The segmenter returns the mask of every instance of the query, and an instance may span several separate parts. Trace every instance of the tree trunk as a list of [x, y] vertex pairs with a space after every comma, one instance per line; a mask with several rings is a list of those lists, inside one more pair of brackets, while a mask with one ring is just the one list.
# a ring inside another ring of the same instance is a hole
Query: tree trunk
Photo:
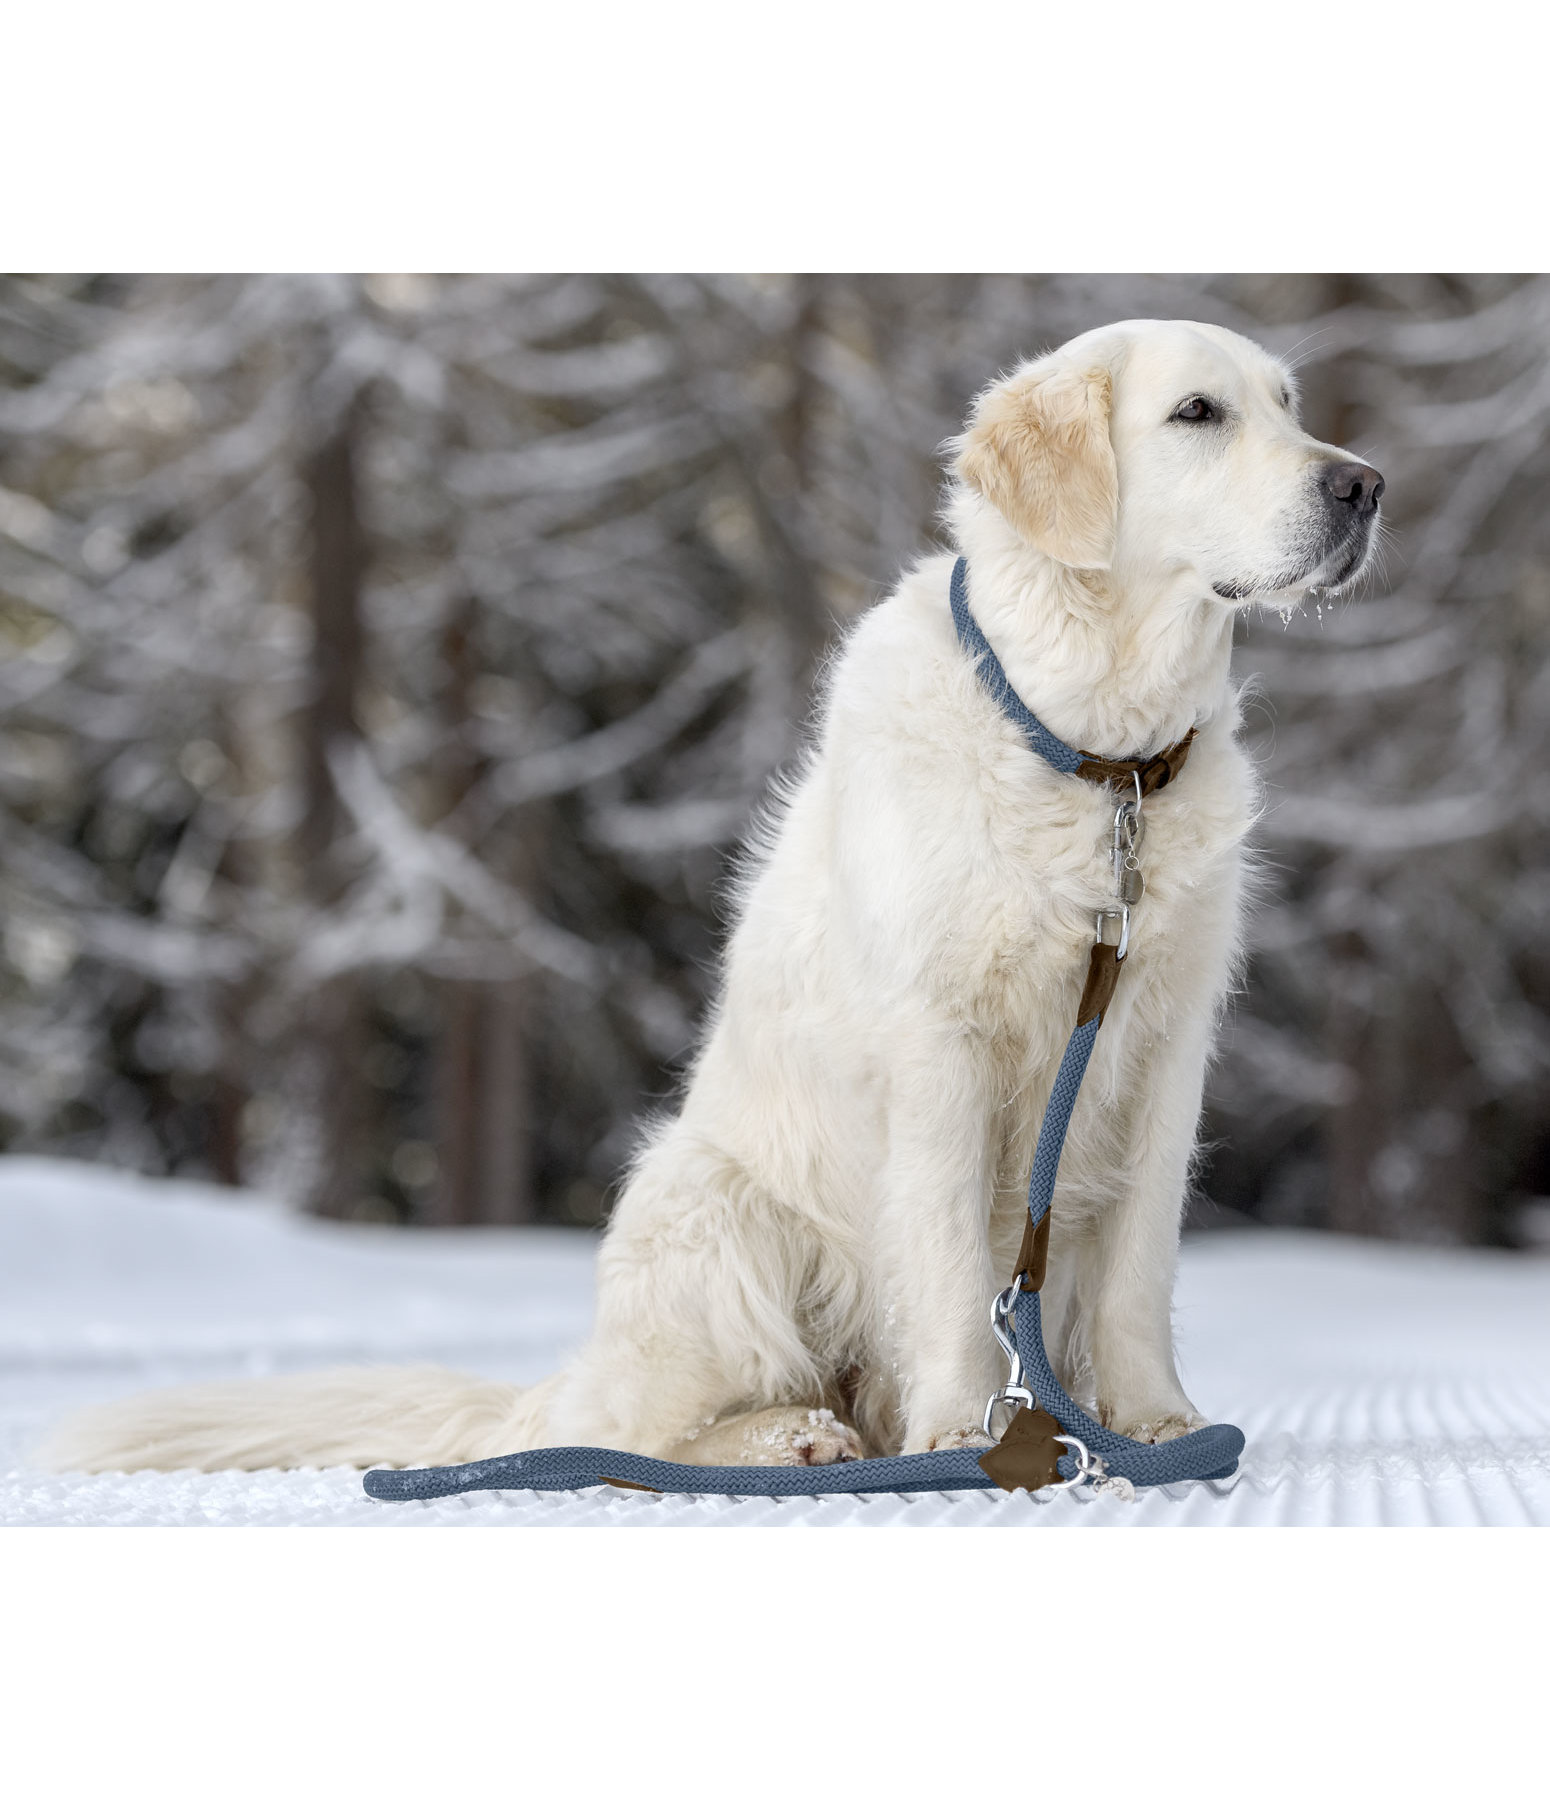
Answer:
[[471, 1225], [478, 1217], [477, 1181], [480, 1158], [478, 1141], [481, 983], [452, 980], [440, 984], [442, 1029], [436, 1051], [435, 1088], [437, 1179], [426, 1222], [442, 1227]]
[[363, 1070], [369, 1038], [363, 996], [355, 977], [342, 977], [324, 985], [313, 998], [305, 1024], [311, 1043], [309, 1100], [317, 1121], [318, 1164], [308, 1208], [322, 1217], [354, 1218], [369, 1190], [371, 1177], [370, 1096]]
[[500, 1226], [532, 1223], [536, 1210], [531, 1181], [531, 1086], [525, 1021], [527, 982], [519, 979], [488, 985], [484, 996], [481, 1146], [482, 1155], [479, 1185], [480, 1219]]
[[358, 413], [353, 409], [313, 457], [305, 476], [312, 504], [310, 563], [310, 584], [313, 620], [312, 691], [303, 718], [303, 772], [305, 809], [298, 839], [310, 883], [320, 899], [330, 900], [331, 872], [324, 866], [337, 829], [337, 803], [327, 758], [332, 747], [357, 734], [355, 707], [362, 660], [361, 590], [366, 567], [365, 539], [359, 515], [354, 460]]
[[[355, 478], [355, 445], [360, 411], [353, 407], [307, 465], [306, 480], [312, 502], [310, 582], [313, 619], [312, 690], [302, 721], [304, 811], [297, 839], [305, 880], [314, 904], [327, 908], [338, 898], [340, 876], [330, 857], [338, 831], [337, 802], [328, 761], [330, 751], [357, 734], [355, 707], [362, 662], [361, 590], [367, 563]], [[315, 1066], [319, 1161], [309, 1207], [324, 1216], [351, 1217], [368, 1188], [370, 1165], [370, 1102], [363, 1064], [367, 1038], [365, 1000], [358, 977], [349, 974], [333, 980], [313, 998], [303, 1029], [311, 1044]]]
[[[435, 1075], [438, 1176], [428, 1221], [441, 1226], [510, 1225], [531, 1222], [535, 1209], [530, 1180], [531, 1098], [525, 1029], [526, 981], [516, 978], [505, 981], [451, 980], [442, 983], [442, 1028]], [[475, 668], [475, 603], [469, 599], [456, 608], [443, 635], [442, 654], [447, 675], [442, 711], [447, 730], [440, 771], [443, 811], [452, 813], [487, 770], [488, 762], [470, 747], [469, 691]], [[529, 859], [514, 873], [521, 888]]]
[[443, 1028], [438, 1052], [436, 1124], [439, 1175], [427, 1221], [436, 1226], [514, 1225], [532, 1222], [535, 1210], [530, 1178], [530, 1085], [524, 1025], [524, 981], [516, 979], [505, 982], [451, 981], [442, 984]]
[[1435, 988], [1405, 988], [1385, 975], [1359, 933], [1347, 932], [1337, 942], [1337, 973], [1328, 1025], [1330, 1053], [1352, 1072], [1350, 1095], [1329, 1113], [1326, 1134], [1329, 1174], [1328, 1225], [1335, 1230], [1376, 1237], [1437, 1242], [1481, 1242], [1490, 1234], [1482, 1173], [1486, 1160], [1470, 1126], [1479, 1100], [1468, 1054]]

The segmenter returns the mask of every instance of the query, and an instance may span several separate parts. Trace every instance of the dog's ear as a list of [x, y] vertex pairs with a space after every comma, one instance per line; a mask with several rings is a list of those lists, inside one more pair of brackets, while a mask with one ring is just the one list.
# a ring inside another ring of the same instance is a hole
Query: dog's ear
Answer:
[[1117, 520], [1117, 474], [1109, 433], [1112, 380], [1106, 368], [1073, 366], [1047, 357], [988, 389], [977, 401], [967, 430], [956, 444], [955, 474], [992, 504], [1031, 546], [1060, 562], [1076, 568], [1108, 568], [1112, 558]]

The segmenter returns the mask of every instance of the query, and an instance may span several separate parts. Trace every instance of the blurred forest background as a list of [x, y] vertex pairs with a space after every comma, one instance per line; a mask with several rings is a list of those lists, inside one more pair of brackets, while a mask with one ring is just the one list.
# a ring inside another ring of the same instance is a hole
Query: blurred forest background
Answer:
[[1246, 620], [1237, 667], [1256, 684], [1250, 731], [1272, 789], [1260, 838], [1270, 879], [1248, 974], [1212, 1081], [1197, 1219], [1323, 1227], [1395, 1238], [1550, 1246], [1550, 886], [1550, 278], [1509, 276], [377, 277], [8, 277], [0, 289], [0, 1146], [273, 1187], [325, 1216], [411, 1225], [598, 1221], [642, 1110], [670, 1097], [711, 989], [725, 873], [755, 801], [798, 743], [825, 648], [937, 531], [938, 450], [978, 386], [1023, 355], [1119, 316], [1198, 316], [1253, 335], [1300, 364], [1308, 427], [1383, 469], [1392, 534], [1386, 577], [1338, 609]]

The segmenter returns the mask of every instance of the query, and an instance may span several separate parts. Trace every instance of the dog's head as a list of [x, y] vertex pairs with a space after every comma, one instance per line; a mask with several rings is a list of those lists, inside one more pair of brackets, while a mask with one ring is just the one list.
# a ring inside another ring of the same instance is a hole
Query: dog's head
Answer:
[[968, 429], [955, 443], [954, 473], [988, 502], [1030, 547], [1076, 569], [1110, 570], [1121, 583], [1181, 578], [1225, 602], [1267, 601], [1284, 607], [1315, 590], [1333, 592], [1355, 581], [1371, 551], [1384, 484], [1379, 473], [1344, 450], [1317, 441], [1300, 428], [1291, 372], [1259, 346], [1225, 329], [1186, 321], [1130, 321], [1084, 334], [993, 385], [978, 398]]

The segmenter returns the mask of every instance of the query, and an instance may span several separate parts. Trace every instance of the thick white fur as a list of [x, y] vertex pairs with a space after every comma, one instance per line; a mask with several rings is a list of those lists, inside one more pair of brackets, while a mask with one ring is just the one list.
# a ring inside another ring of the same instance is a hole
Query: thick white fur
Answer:
[[[572, 1368], [524, 1392], [433, 1370], [352, 1370], [149, 1395], [67, 1421], [44, 1452], [53, 1467], [106, 1468], [453, 1462], [544, 1444], [601, 1444], [695, 1461], [808, 1461], [970, 1442], [1002, 1366], [986, 1324], [989, 1300], [1013, 1267], [1036, 1129], [1076, 1010], [1097, 908], [1111, 897], [1111, 793], [1047, 767], [988, 699], [953, 633], [947, 554], [927, 558], [854, 627], [830, 668], [818, 740], [771, 810], [741, 879], [723, 986], [677, 1116], [656, 1124], [635, 1161], [600, 1252], [596, 1330]], [[1153, 753], [1200, 727], [1186, 772], [1146, 804], [1145, 897], [1135, 914], [1129, 957], [1071, 1126], [1054, 1211], [1048, 1315], [1053, 1352], [1065, 1376], [1115, 1429], [1156, 1440], [1200, 1422], [1175, 1370], [1169, 1314], [1179, 1226], [1212, 1034], [1234, 964], [1244, 883], [1241, 845], [1257, 804], [1228, 669], [1235, 607], [1212, 588], [1273, 589], [1283, 605], [1319, 583], [1319, 465], [1346, 458], [1296, 425], [1283, 368], [1246, 340], [1205, 325], [1135, 320], [1084, 336], [989, 388], [956, 451], [950, 530], [969, 562], [971, 606], [1017, 690], [1054, 732], [1097, 755]], [[1232, 416], [1220, 429], [1178, 424], [1172, 411], [1194, 393], [1225, 399]]]

